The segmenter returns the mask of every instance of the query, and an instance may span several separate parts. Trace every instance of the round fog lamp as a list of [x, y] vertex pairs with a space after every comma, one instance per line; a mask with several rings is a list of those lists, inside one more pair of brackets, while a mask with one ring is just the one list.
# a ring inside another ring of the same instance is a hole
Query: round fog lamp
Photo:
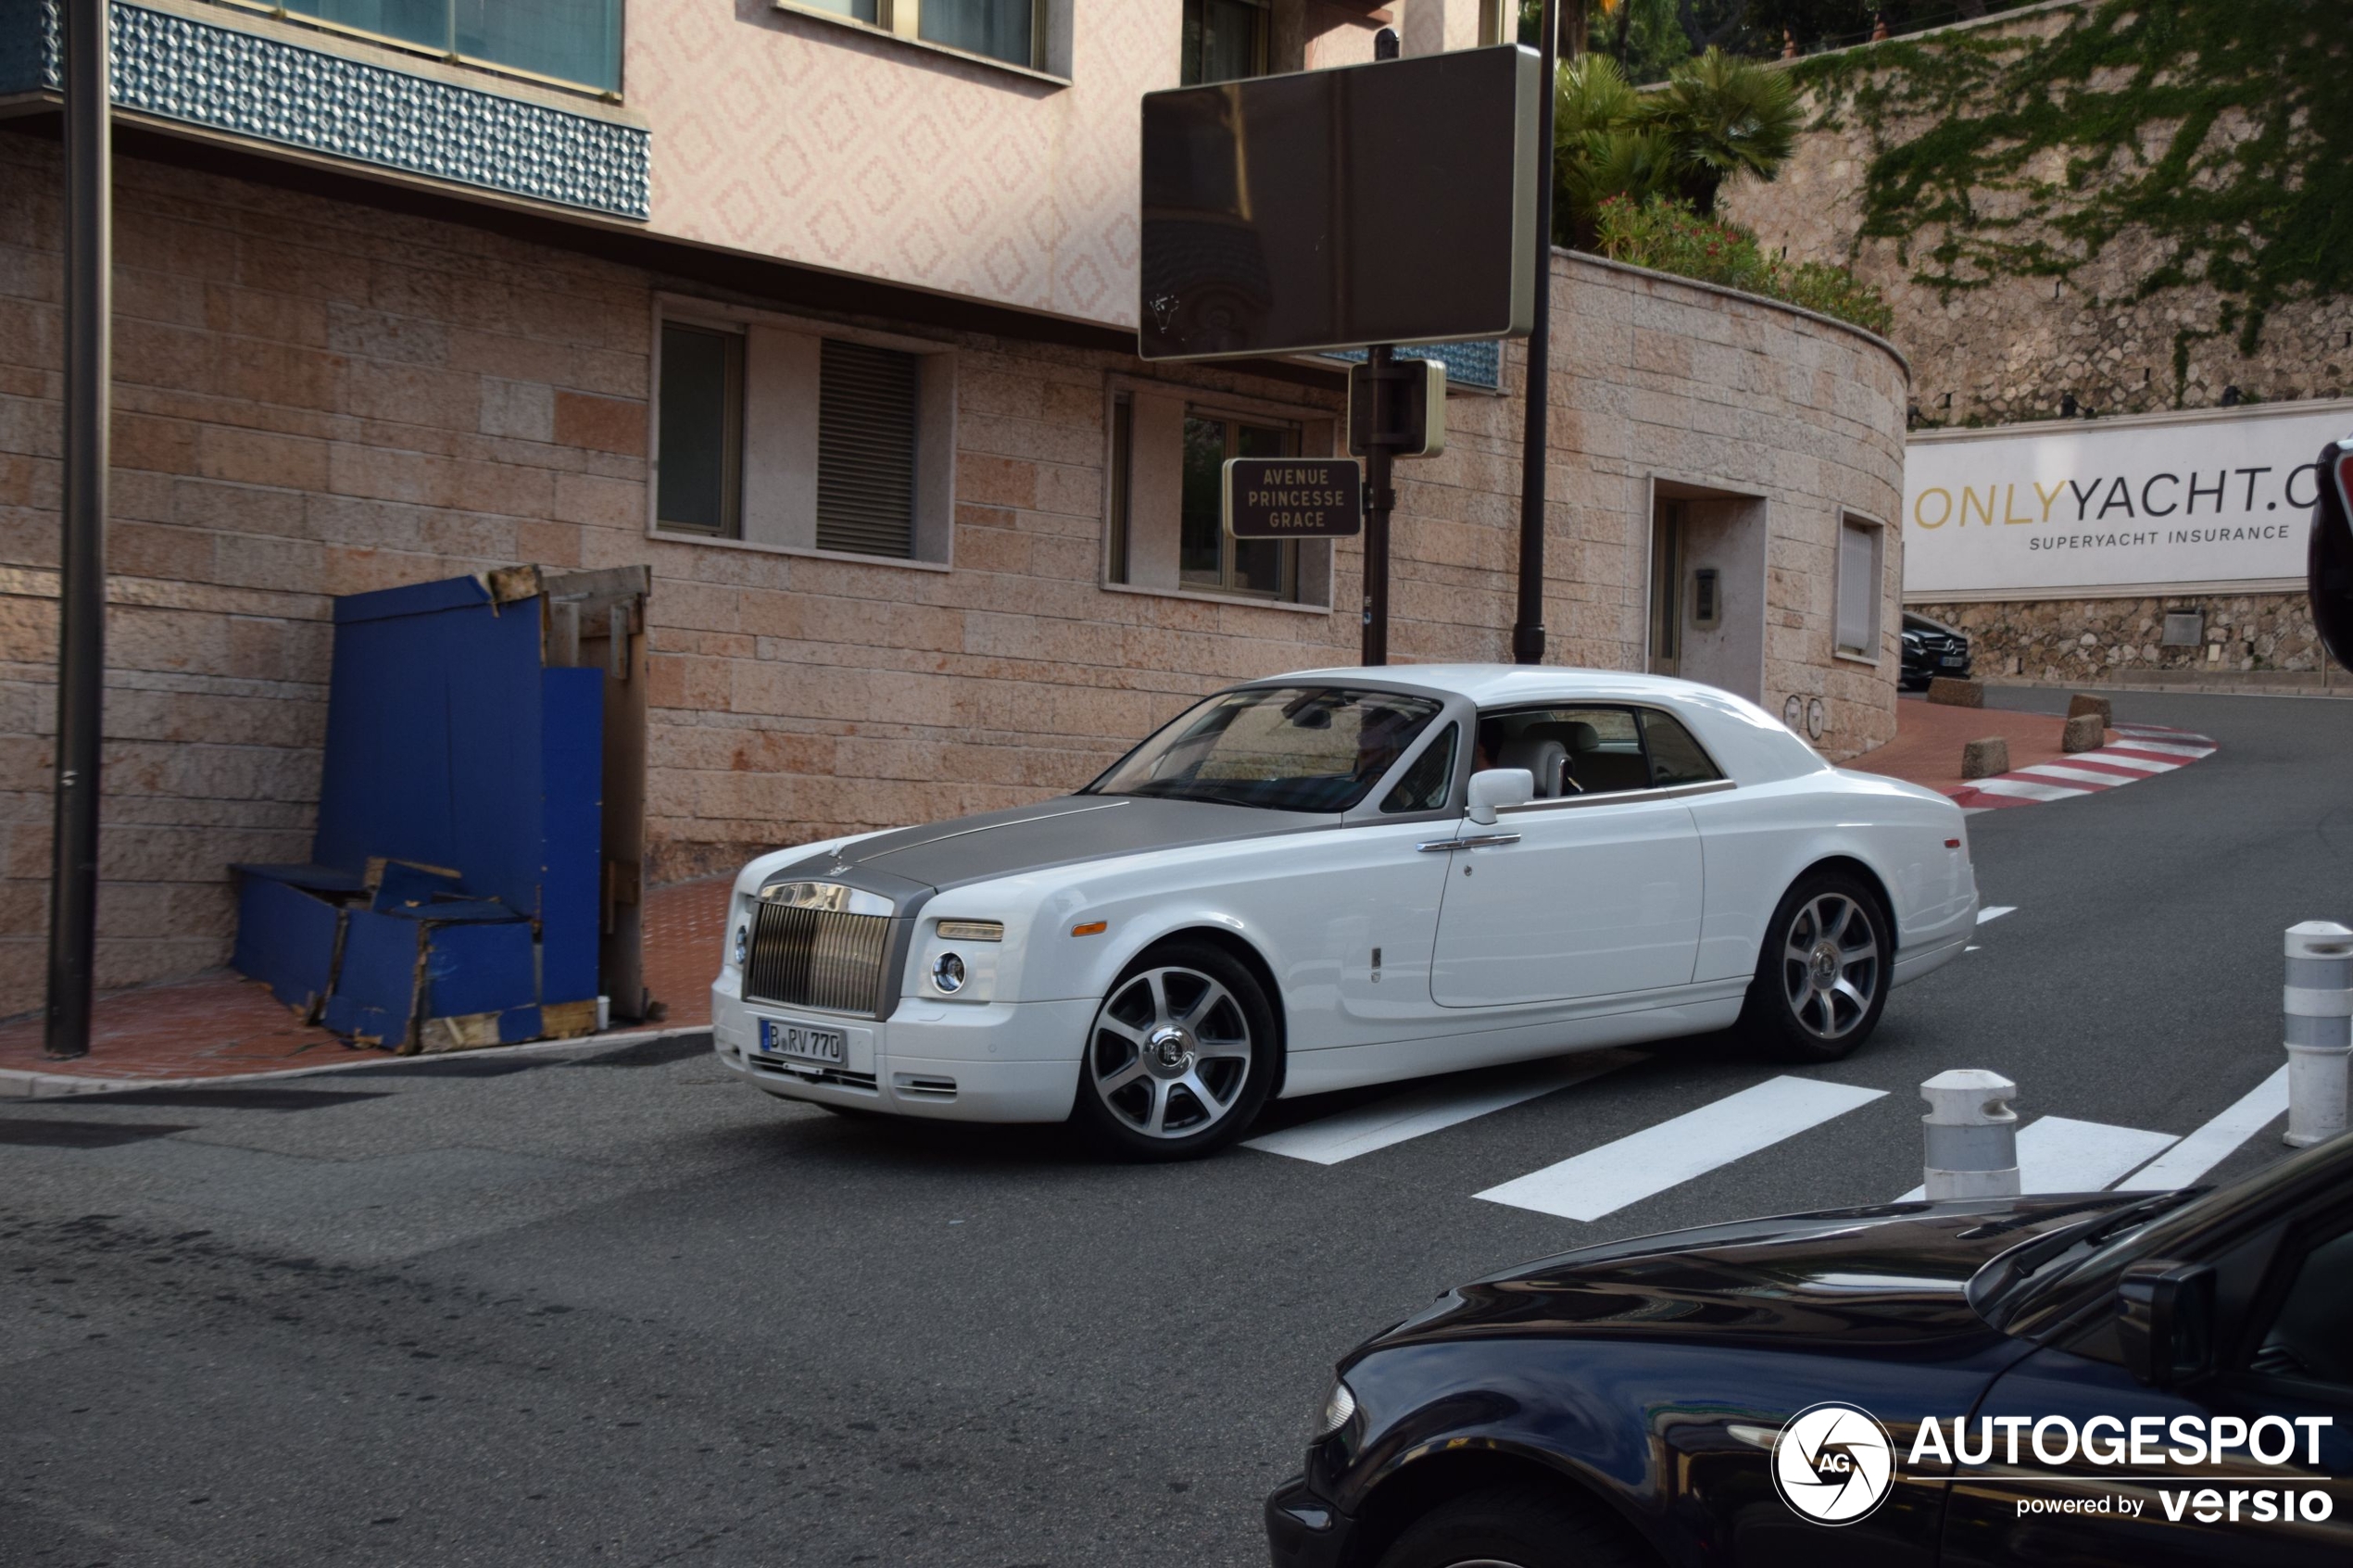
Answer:
[[749, 926], [739, 925], [735, 932], [733, 946], [733, 958], [735, 966], [740, 969], [745, 965], [748, 957], [749, 936]]
[[953, 952], [940, 954], [934, 966], [933, 982], [938, 990], [946, 994], [954, 994], [963, 988], [966, 980], [965, 965], [961, 956]]

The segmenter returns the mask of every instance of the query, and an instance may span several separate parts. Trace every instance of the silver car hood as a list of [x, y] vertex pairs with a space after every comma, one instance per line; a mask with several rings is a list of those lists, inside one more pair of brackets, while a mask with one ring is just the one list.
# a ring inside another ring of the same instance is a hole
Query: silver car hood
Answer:
[[1041, 803], [887, 833], [860, 840], [839, 851], [817, 854], [768, 873], [770, 881], [799, 879], [837, 882], [894, 896], [911, 885], [938, 890], [1024, 872], [1147, 851], [1334, 829], [1340, 820], [1332, 816], [1186, 800], [1129, 797], [1074, 795]]

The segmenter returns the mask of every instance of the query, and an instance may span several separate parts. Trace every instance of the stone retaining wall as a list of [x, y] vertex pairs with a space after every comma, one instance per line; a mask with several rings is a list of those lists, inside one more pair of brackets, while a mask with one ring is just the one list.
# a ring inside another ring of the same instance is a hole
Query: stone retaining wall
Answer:
[[[2210, 595], [2023, 602], [1925, 603], [1905, 607], [1966, 633], [1971, 640], [1975, 673], [1982, 678], [2065, 684], [2133, 674], [2163, 672], [2209, 676], [2255, 671], [2318, 671], [2325, 662], [2305, 596], [2297, 593], [2231, 596]], [[2164, 646], [2161, 642], [2166, 611], [2202, 611], [2205, 635], [2196, 646]]]

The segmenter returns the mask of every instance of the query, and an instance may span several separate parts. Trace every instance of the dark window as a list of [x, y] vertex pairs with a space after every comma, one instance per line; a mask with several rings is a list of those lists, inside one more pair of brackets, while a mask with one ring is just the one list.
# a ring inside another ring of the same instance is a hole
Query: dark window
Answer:
[[923, 40], [1025, 67], [1036, 64], [1036, 26], [1032, 0], [919, 0], [917, 32]]
[[1211, 697], [1164, 727], [1088, 787], [1091, 793], [1189, 799], [1287, 810], [1334, 813], [1353, 809], [1441, 710], [1428, 698], [1344, 688], [1286, 687], [1249, 689]]
[[1290, 429], [1189, 413], [1185, 421], [1179, 561], [1180, 580], [1188, 585], [1288, 600], [1298, 598], [1297, 544], [1291, 541], [1231, 539], [1223, 527], [1221, 498], [1223, 462], [1233, 457], [1285, 457], [1297, 453], [1297, 433]]
[[1619, 792], [1650, 787], [1650, 773], [1635, 716], [1628, 709], [1610, 708], [1563, 708], [1511, 712], [1482, 720], [1479, 729], [1480, 767], [1526, 769], [1533, 775], [1539, 799]]
[[743, 336], [738, 332], [664, 321], [661, 336], [660, 400], [657, 459], [657, 519], [661, 527], [726, 537], [739, 535], [740, 434], [742, 424]]
[[904, 352], [829, 339], [823, 342], [820, 366], [816, 544], [824, 549], [900, 558], [912, 557], [916, 458], [917, 357]]
[[1111, 522], [1107, 575], [1109, 582], [1119, 583], [1129, 583], [1130, 499], [1133, 428], [1133, 400], [1129, 394], [1120, 393], [1114, 399], [1112, 413], [1109, 514]]
[[1185, 0], [1182, 27], [1181, 83], [1185, 84], [1211, 83], [1258, 76], [1266, 72], [1267, 9], [1259, 0]]
[[1458, 726], [1450, 724], [1423, 752], [1382, 801], [1381, 810], [1388, 814], [1441, 809], [1447, 801], [1453, 774]]
[[2255, 1372], [2353, 1389], [2353, 1233], [2341, 1233], [2312, 1247], [2305, 1253], [2295, 1277], [2250, 1364]]
[[286, 12], [424, 48], [434, 53], [608, 91], [620, 88], [622, 0], [287, 0]]
[[1651, 762], [1653, 784], [1660, 787], [1718, 781], [1722, 775], [1684, 726], [1663, 713], [1646, 710], [1642, 716], [1642, 727]]

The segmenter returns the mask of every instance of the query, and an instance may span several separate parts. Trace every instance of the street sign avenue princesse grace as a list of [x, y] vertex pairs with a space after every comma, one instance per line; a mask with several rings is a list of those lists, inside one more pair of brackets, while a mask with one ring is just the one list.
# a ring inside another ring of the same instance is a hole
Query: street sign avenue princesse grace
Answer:
[[1223, 471], [1223, 509], [1226, 531], [1238, 540], [1354, 537], [1361, 530], [1363, 508], [1360, 470], [1351, 458], [1238, 458], [1226, 460]]

